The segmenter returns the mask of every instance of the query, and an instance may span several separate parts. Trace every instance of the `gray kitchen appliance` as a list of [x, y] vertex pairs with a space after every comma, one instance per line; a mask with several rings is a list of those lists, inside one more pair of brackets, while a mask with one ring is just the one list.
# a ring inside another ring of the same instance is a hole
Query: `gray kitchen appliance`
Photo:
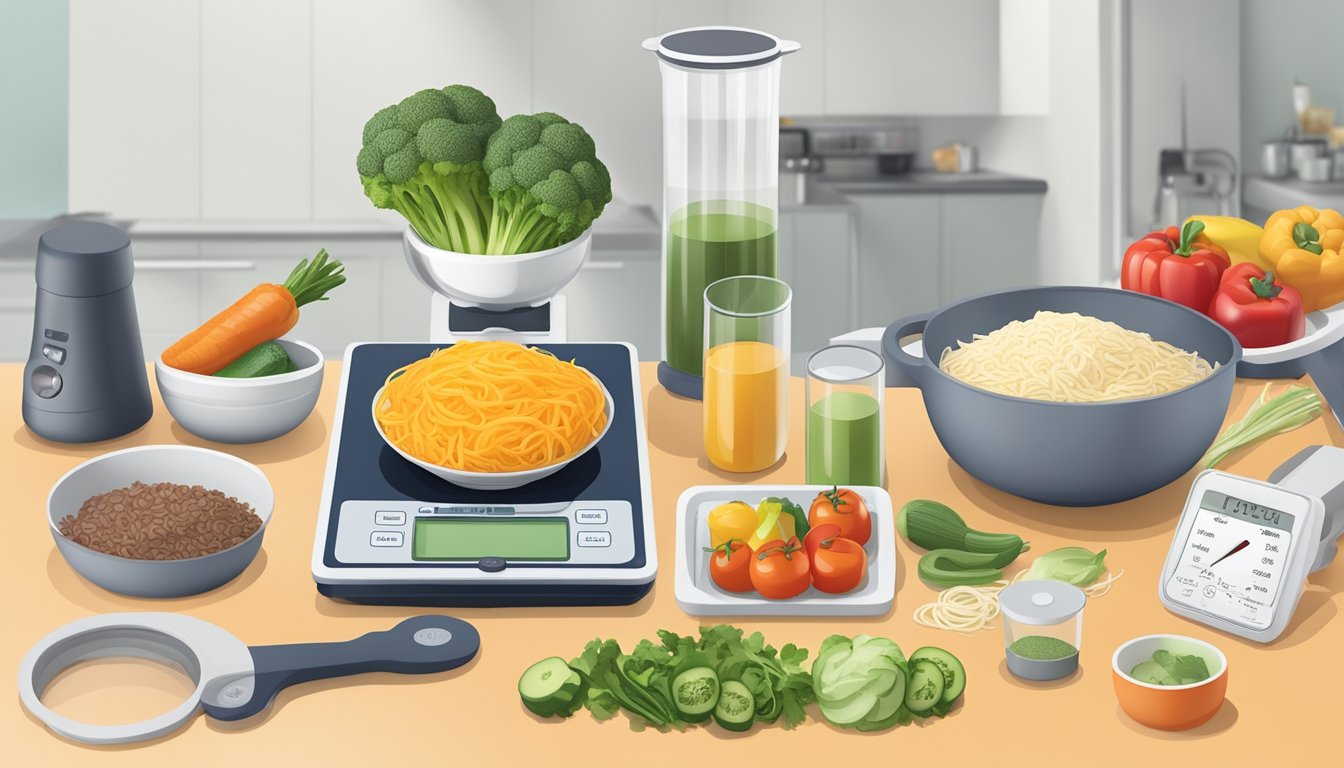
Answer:
[[70, 221], [54, 227], [40, 237], [36, 262], [36, 300], [31, 350], [23, 375], [22, 417], [31, 430], [45, 439], [68, 443], [92, 442], [118, 437], [139, 428], [151, 417], [152, 407], [132, 287], [134, 268], [129, 237], [116, 226], [93, 221]]

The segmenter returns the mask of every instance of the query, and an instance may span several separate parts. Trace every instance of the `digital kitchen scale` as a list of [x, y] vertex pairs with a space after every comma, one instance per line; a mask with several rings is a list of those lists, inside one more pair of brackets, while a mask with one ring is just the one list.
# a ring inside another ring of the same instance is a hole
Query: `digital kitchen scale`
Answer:
[[1336, 541], [1344, 530], [1344, 448], [1312, 445], [1288, 460], [1264, 482], [1212, 470], [1203, 471], [1194, 481], [1163, 568], [1158, 590], [1161, 601], [1171, 612], [1235, 635], [1260, 642], [1271, 642], [1285, 630], [1300, 599], [1307, 575], [1330, 564], [1336, 553]]
[[346, 350], [312, 558], [312, 572], [320, 594], [359, 603], [403, 605], [498, 606], [617, 605], [634, 603], [650, 590], [657, 570], [648, 458], [635, 348], [625, 343], [540, 344], [536, 346], [589, 370], [603, 382], [613, 398], [614, 414], [610, 430], [593, 448], [553, 475], [513, 490], [485, 491], [457, 487], [406, 461], [381, 439], [371, 419], [371, 401], [390, 373], [445, 345], [422, 343], [355, 343]]

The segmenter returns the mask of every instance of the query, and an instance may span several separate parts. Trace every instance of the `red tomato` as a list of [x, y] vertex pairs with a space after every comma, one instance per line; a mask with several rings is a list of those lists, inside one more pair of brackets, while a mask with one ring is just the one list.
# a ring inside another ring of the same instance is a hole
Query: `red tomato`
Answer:
[[722, 589], [732, 592], [749, 592], [753, 590], [750, 574], [753, 552], [747, 544], [739, 539], [732, 539], [714, 548], [706, 548], [706, 551], [712, 553], [710, 561], [710, 574], [714, 582]]
[[756, 551], [751, 558], [750, 579], [752, 586], [763, 596], [770, 599], [785, 599], [793, 597], [805, 591], [811, 583], [810, 564], [801, 544], [796, 537], [792, 537], [786, 542], [777, 539], [766, 543]]
[[841, 537], [852, 540], [861, 546], [866, 544], [871, 534], [871, 522], [869, 512], [863, 499], [851, 489], [839, 489], [833, 487], [832, 491], [819, 493], [812, 503], [808, 515], [809, 526], [829, 524], [839, 525]]
[[820, 591], [835, 594], [850, 592], [860, 584], [866, 572], [867, 556], [863, 547], [852, 540], [838, 536], [840, 527], [830, 523], [809, 529], [804, 545], [810, 559], [812, 584]]

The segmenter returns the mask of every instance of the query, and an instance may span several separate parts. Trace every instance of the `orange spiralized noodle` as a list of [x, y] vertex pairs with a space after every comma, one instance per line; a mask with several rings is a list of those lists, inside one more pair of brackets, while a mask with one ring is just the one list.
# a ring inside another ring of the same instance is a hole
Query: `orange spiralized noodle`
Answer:
[[512, 472], [546, 467], [574, 457], [591, 443], [606, 427], [605, 397], [602, 388], [590, 373], [543, 350], [503, 341], [463, 341], [396, 370], [388, 377], [373, 413], [388, 440], [406, 454], [435, 465], [471, 472]]

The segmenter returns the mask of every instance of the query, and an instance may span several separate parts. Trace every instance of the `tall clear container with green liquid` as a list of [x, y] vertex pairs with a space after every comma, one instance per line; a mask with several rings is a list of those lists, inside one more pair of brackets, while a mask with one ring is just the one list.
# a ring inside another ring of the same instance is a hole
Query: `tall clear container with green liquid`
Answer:
[[663, 346], [657, 379], [668, 392], [696, 399], [702, 398], [705, 289], [713, 282], [728, 277], [748, 275], [778, 277], [778, 100], [781, 57], [798, 49], [800, 45], [760, 31], [730, 27], [703, 27], [676, 31], [644, 41], [644, 47], [657, 55], [662, 76], [664, 183], [663, 222]]

